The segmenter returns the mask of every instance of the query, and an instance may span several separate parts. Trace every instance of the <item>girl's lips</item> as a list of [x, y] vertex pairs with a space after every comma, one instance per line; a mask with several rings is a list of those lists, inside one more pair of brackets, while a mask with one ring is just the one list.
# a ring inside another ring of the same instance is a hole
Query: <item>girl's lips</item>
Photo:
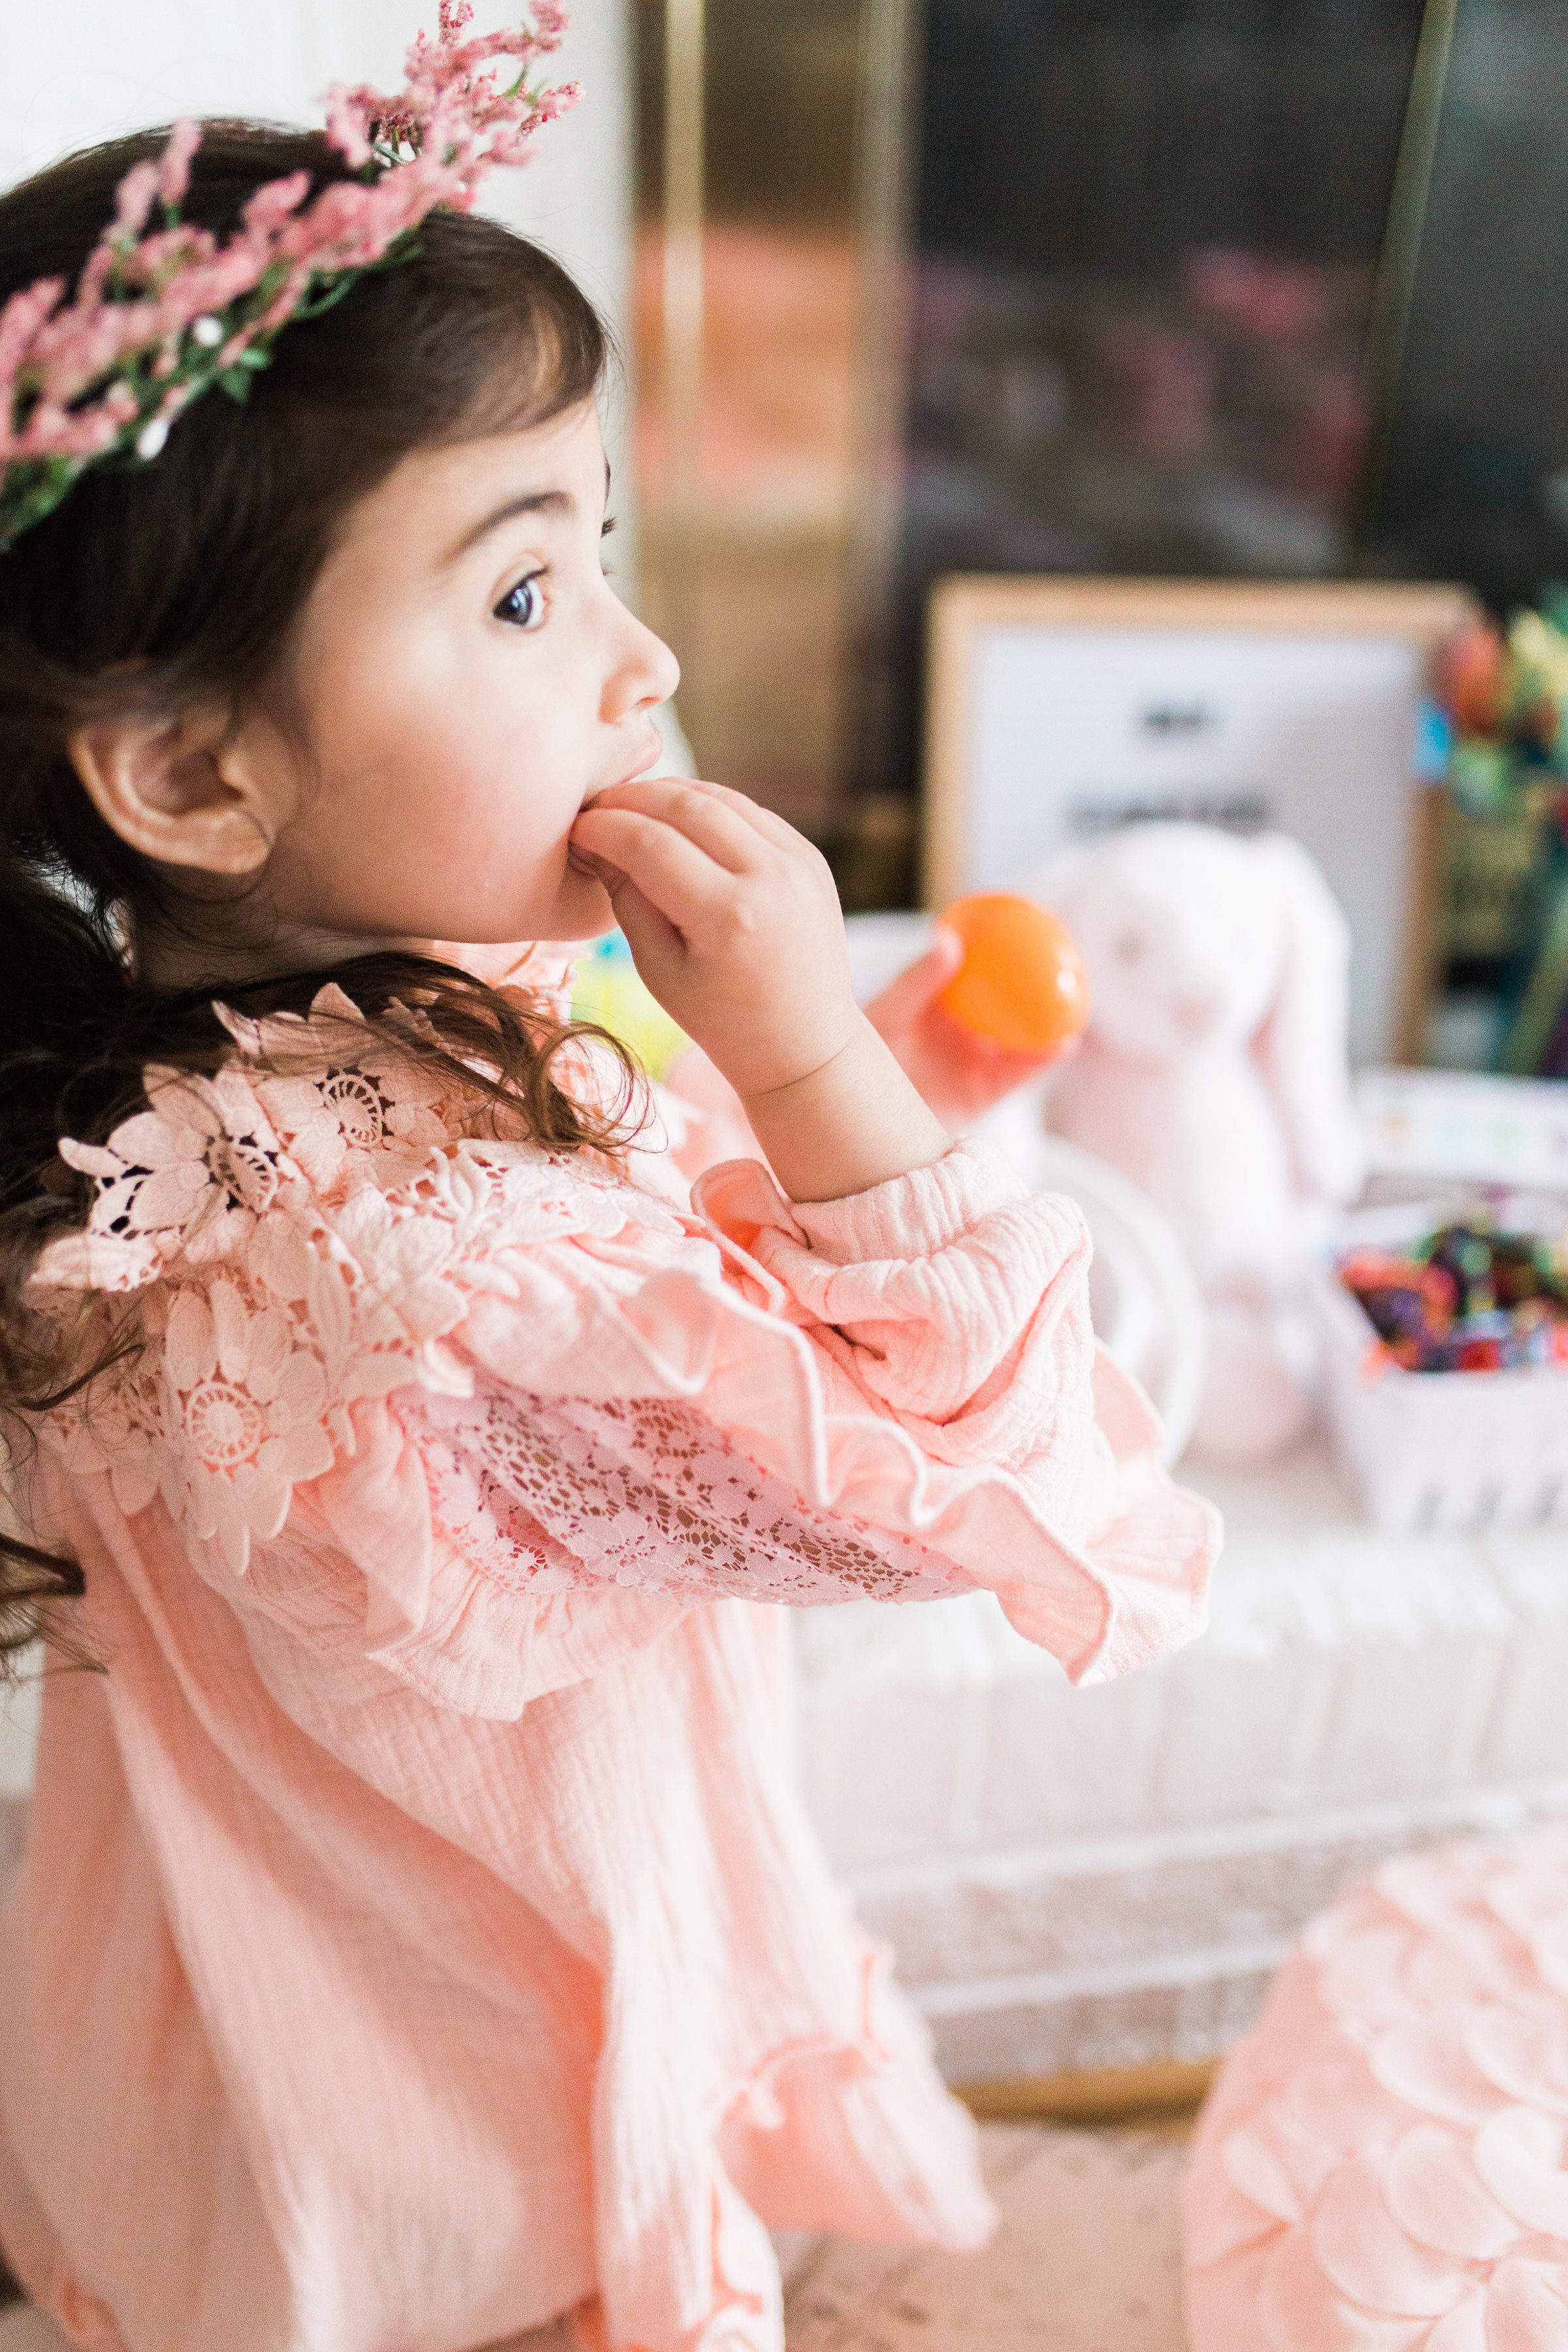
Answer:
[[604, 792], [643, 778], [664, 756], [662, 739], [654, 731], [649, 746], [635, 764], [628, 767], [613, 778], [593, 787], [584, 797], [583, 806], [586, 809]]

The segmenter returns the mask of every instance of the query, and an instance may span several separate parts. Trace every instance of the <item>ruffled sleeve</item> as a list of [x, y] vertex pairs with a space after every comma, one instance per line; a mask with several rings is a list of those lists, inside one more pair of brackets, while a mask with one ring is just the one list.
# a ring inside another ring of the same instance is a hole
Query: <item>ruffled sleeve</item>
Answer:
[[[476, 1297], [457, 1339], [487, 1396], [486, 1426], [555, 1427], [566, 1396], [575, 1425], [577, 1523], [559, 1529], [568, 1552], [611, 1518], [605, 1482], [669, 1498], [652, 1554], [615, 1563], [613, 1580], [688, 1594], [746, 1589], [765, 1599], [926, 1598], [938, 1590], [993, 1589], [1016, 1627], [1053, 1652], [1076, 1681], [1105, 1679], [1176, 1646], [1201, 1630], [1219, 1529], [1209, 1506], [1169, 1482], [1157, 1461], [1158, 1424], [1143, 1396], [1095, 1345], [1088, 1314], [1088, 1236], [1071, 1202], [1026, 1193], [1000, 1156], [973, 1142], [956, 1145], [939, 1163], [844, 1202], [792, 1207], [756, 1161], [730, 1162], [700, 1181], [693, 1202], [703, 1233], [650, 1263], [602, 1240], [576, 1246], [598, 1270], [570, 1299], [558, 1293], [559, 1263], [519, 1268], [521, 1296]], [[685, 1465], [717, 1448], [768, 1478], [767, 1524], [773, 1554], [793, 1548], [814, 1573], [782, 1581], [740, 1547], [735, 1581], [703, 1575], [703, 1539], [681, 1538], [682, 1512], [699, 1502]], [[542, 1513], [539, 1486], [513, 1469], [509, 1490], [521, 1507]], [[825, 1558], [825, 1528], [858, 1553], [840, 1573]], [[437, 1408], [460, 1424], [463, 1406]]]
[[75, 1160], [98, 1187], [87, 1229], [45, 1253], [35, 1297], [94, 1287], [136, 1292], [142, 1345], [45, 1430], [72, 1472], [103, 1479], [124, 1513], [162, 1502], [210, 1581], [250, 1576], [260, 1546], [272, 1569], [292, 1543], [329, 1544], [363, 1577], [365, 1647], [450, 1705], [502, 1716], [704, 1601], [730, 1595], [797, 1602], [994, 1590], [1013, 1622], [1082, 1682], [1127, 1671], [1199, 1632], [1218, 1528], [1210, 1508], [1163, 1475], [1151, 1408], [1095, 1345], [1087, 1307], [1088, 1237], [1070, 1202], [1029, 1193], [988, 1148], [960, 1143], [938, 1163], [839, 1203], [790, 1205], [758, 1161], [731, 1161], [700, 1179], [689, 1212], [604, 1160], [473, 1131], [417, 1067], [355, 1044], [353, 1006], [333, 991], [281, 1040], [337, 1065], [317, 1078], [268, 1076], [279, 1037], [234, 1023], [242, 1057], [209, 1083], [149, 1072], [150, 1109]]

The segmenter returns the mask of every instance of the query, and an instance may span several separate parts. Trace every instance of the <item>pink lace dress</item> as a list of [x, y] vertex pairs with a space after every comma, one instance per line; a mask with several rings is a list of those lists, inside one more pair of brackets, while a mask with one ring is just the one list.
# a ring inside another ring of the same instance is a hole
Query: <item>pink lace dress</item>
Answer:
[[[88, 1228], [50, 1246], [37, 1276], [39, 1303], [73, 1314], [86, 1287], [136, 1320], [143, 1346], [45, 1423], [33, 1458], [31, 1515], [85, 1565], [85, 1632], [108, 1670], [48, 1684], [32, 1838], [5, 1918], [0, 2035], [0, 2234], [14, 2268], [79, 2344], [145, 2352], [467, 2352], [578, 2305], [585, 2340], [637, 2352], [780, 2352], [780, 2291], [765, 2224], [974, 2247], [991, 2226], [965, 2116], [942, 2092], [919, 2024], [829, 1882], [792, 1783], [779, 1602], [931, 1598], [983, 1586], [1080, 1681], [1131, 1669], [1195, 1633], [1216, 1532], [1207, 1507], [1163, 1477], [1148, 1406], [1092, 1344], [1081, 1221], [974, 1146], [852, 1200], [792, 1208], [754, 1160], [713, 1169], [689, 1196], [669, 1160], [634, 1151], [625, 1167], [507, 1139], [417, 1070], [353, 1043], [354, 1008], [327, 991], [310, 1022], [235, 1023], [236, 1057], [209, 1082], [148, 1075], [150, 1106], [100, 1148], [61, 1147], [99, 1187]], [[302, 1045], [332, 1059], [326, 1076], [267, 1075]]]

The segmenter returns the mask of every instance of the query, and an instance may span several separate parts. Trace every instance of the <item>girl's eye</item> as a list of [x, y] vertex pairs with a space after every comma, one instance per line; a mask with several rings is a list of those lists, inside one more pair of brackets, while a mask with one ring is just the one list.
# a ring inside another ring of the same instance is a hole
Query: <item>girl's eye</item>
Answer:
[[504, 596], [494, 609], [493, 617], [525, 630], [536, 629], [542, 622], [547, 611], [546, 600], [539, 583], [542, 574], [535, 573], [524, 577]]

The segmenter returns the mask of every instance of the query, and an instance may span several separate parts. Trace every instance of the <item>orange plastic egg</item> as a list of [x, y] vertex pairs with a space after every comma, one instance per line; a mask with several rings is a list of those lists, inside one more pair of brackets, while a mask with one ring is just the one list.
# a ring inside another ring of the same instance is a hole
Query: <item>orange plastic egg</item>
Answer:
[[1001, 892], [974, 894], [957, 900], [941, 917], [942, 926], [958, 933], [966, 950], [964, 962], [936, 1001], [943, 1010], [963, 1026], [1015, 1053], [1037, 1055], [1055, 1054], [1081, 1034], [1089, 1018], [1089, 995], [1084, 965], [1070, 934], [1054, 914], [1022, 896]]

